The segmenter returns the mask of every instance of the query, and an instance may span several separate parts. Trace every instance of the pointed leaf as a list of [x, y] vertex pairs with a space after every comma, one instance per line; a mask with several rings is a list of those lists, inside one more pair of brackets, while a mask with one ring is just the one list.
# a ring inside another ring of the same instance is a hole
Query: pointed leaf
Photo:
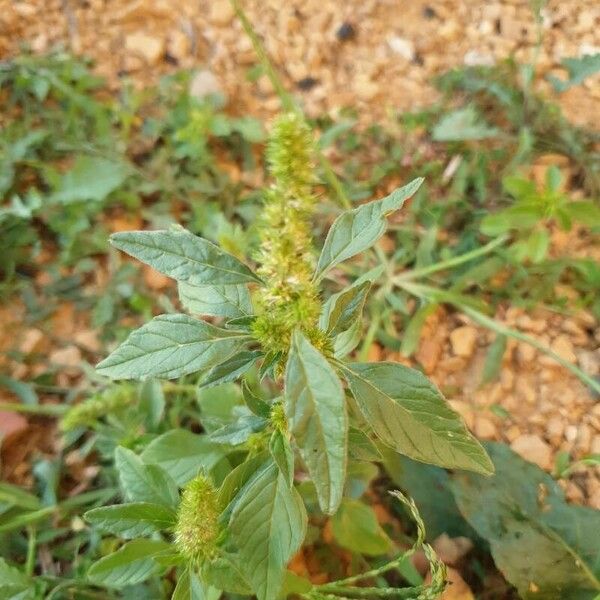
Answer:
[[238, 318], [252, 315], [252, 306], [249, 292], [246, 284], [228, 285], [210, 285], [196, 286], [180, 281], [178, 285], [178, 292], [179, 298], [184, 308], [193, 314], [208, 315], [232, 318]]
[[261, 281], [247, 266], [212, 243], [182, 228], [170, 230], [118, 232], [112, 235], [110, 239], [114, 246], [154, 268], [158, 271], [176, 280], [199, 286], [207, 284], [212, 285], [225, 285]]
[[423, 182], [423, 178], [417, 178], [405, 186], [396, 190], [383, 199], [364, 204], [355, 209], [343, 213], [335, 220], [328, 233], [316, 268], [315, 279], [320, 279], [332, 267], [350, 258], [372, 246], [385, 232], [387, 215], [401, 208], [405, 201], [416, 192]]
[[171, 546], [166, 542], [158, 540], [137, 539], [126, 543], [117, 551], [95, 562], [88, 571], [88, 579], [96, 584], [117, 588], [128, 585], [132, 585], [143, 582], [159, 570], [159, 566], [153, 557], [168, 550]]
[[276, 600], [282, 587], [287, 564], [301, 545], [305, 535], [307, 519], [303, 503], [297, 491], [289, 486], [275, 464], [270, 463], [255, 475], [244, 487], [232, 513], [230, 523], [232, 538], [239, 551], [240, 564], [251, 583], [258, 600]]
[[348, 421], [343, 388], [338, 376], [325, 358], [299, 331], [295, 331], [293, 337], [285, 374], [285, 399], [284, 406], [290, 429], [299, 448], [316, 488], [321, 508], [326, 514], [333, 514], [340, 503], [343, 492], [346, 470]]
[[151, 377], [171, 379], [213, 367], [241, 348], [248, 335], [239, 332], [222, 329], [182, 314], [168, 314], [159, 316], [130, 334], [126, 341], [95, 367], [100, 373], [113, 379], [129, 379]]
[[148, 536], [156, 532], [170, 528], [175, 523], [176, 515], [174, 510], [163, 505], [144, 502], [140, 502], [96, 508], [88, 511], [84, 515], [87, 521], [101, 530], [128, 539], [139, 537]]
[[214, 386], [236, 380], [244, 373], [249, 370], [259, 357], [263, 355], [261, 351], [243, 351], [236, 354], [224, 362], [212, 368], [207, 374], [199, 386], [200, 388]]
[[180, 574], [177, 580], [177, 584], [170, 600], [218, 600], [222, 595], [220, 591], [203, 583], [195, 572], [192, 571], [191, 567], [188, 567]]
[[360, 319], [366, 299], [370, 289], [371, 281], [365, 281], [360, 284], [351, 286], [340, 292], [331, 296], [324, 305], [322, 314], [319, 323], [320, 327], [326, 331], [332, 336], [336, 336], [341, 333], [348, 330]]
[[155, 465], [144, 464], [140, 457], [130, 450], [119, 445], [115, 451], [115, 465], [119, 474], [119, 478], [126, 498], [131, 501], [155, 503], [170, 507], [176, 507], [179, 501], [177, 486], [171, 477], [159, 467]]
[[288, 439], [285, 436], [280, 430], [275, 430], [270, 438], [269, 447], [271, 454], [288, 485], [291, 487], [293, 483], [294, 475], [294, 454]]
[[345, 498], [331, 521], [332, 531], [334, 538], [339, 545], [354, 552], [370, 556], [376, 556], [384, 554], [391, 550], [392, 544], [390, 539], [380, 525], [373, 509], [362, 502], [353, 499]]
[[209, 472], [225, 455], [221, 446], [213, 442], [205, 435], [195, 434], [183, 429], [174, 429], [154, 439], [142, 452], [141, 457], [146, 463], [158, 465], [172, 477], [178, 485], [182, 486], [202, 471]]
[[396, 363], [383, 362], [379, 363], [356, 363], [346, 366], [345, 371], [352, 392], [362, 413], [378, 437], [387, 445], [399, 452], [417, 460], [449, 468], [467, 469], [486, 474], [493, 473], [493, 464], [477, 440], [471, 436], [457, 413], [450, 408], [437, 388], [420, 372]]

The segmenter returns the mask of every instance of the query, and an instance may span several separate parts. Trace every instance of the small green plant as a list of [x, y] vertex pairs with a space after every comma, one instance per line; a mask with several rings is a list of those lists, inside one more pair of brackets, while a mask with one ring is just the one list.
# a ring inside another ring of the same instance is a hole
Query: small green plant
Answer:
[[550, 234], [546, 226], [555, 222], [562, 230], [569, 230], [574, 222], [590, 227], [600, 226], [600, 208], [591, 201], [572, 201], [565, 192], [561, 190], [561, 172], [554, 165], [547, 170], [544, 189], [539, 190], [534, 181], [517, 176], [508, 176], [503, 179], [504, 190], [514, 198], [514, 204], [500, 211], [486, 216], [481, 223], [481, 232], [490, 236], [495, 236], [516, 232], [516, 239], [511, 246], [511, 253], [515, 260], [521, 262], [528, 259], [536, 264], [545, 260], [550, 243]]
[[[111, 244], [177, 280], [181, 303], [191, 311], [222, 319], [221, 326], [183, 314], [162, 314], [134, 332], [96, 368], [100, 374], [116, 379], [199, 377], [201, 389], [242, 379], [246, 406], [227, 425], [198, 437], [218, 446], [231, 467], [215, 473], [201, 456], [176, 480], [158, 465], [145, 463], [137, 454], [121, 446], [116, 449], [116, 464], [127, 504], [92, 510], [87, 518], [110, 533], [132, 540], [91, 567], [89, 574], [92, 582], [112, 586], [142, 581], [162, 565], [179, 565], [178, 589], [196, 578], [204, 585], [241, 594], [255, 593], [260, 600], [277, 599], [287, 584], [286, 565], [304, 541], [308, 514], [336, 515], [341, 506], [352, 514], [356, 501], [348, 497], [347, 477], [357, 460], [378, 461], [378, 443], [422, 462], [491, 475], [493, 467], [485, 452], [437, 390], [420, 372], [395, 363], [353, 363], [344, 359], [359, 341], [361, 312], [371, 283], [368, 273], [349, 286], [323, 299], [323, 283], [336, 266], [370, 248], [385, 232], [387, 215], [397, 210], [422, 184], [419, 178], [384, 198], [341, 213], [329, 230], [318, 258], [314, 256], [310, 225], [315, 204], [311, 133], [299, 115], [289, 113], [275, 121], [267, 153], [273, 184], [266, 191], [256, 271], [229, 253], [180, 227], [159, 231], [137, 231], [114, 234]], [[308, 598], [344, 597], [350, 585], [375, 576], [369, 571], [361, 577], [307, 588], [300, 594]], [[443, 572], [427, 547], [423, 547], [434, 562], [434, 582], [414, 588], [414, 598], [434, 597], [443, 587]], [[392, 587], [373, 587], [371, 598], [388, 597]], [[144, 539], [144, 534], [167, 530], [172, 536]], [[377, 569], [377, 575], [397, 566], [398, 558]], [[309, 481], [315, 500], [307, 497]], [[258, 364], [258, 380], [251, 375]], [[424, 544], [420, 533], [416, 546]], [[177, 487], [183, 485], [181, 501]]]

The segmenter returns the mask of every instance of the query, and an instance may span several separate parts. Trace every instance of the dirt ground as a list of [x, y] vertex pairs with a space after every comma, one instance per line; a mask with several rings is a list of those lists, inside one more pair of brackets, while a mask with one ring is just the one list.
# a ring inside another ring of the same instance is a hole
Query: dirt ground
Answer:
[[[429, 105], [437, 95], [429, 81], [435, 75], [462, 64], [492, 64], [512, 53], [518, 61], [532, 60], [539, 33], [528, 1], [480, 2], [473, 0], [405, 1], [397, 0], [302, 0], [246, 0], [243, 4], [286, 83], [301, 98], [309, 114], [336, 113], [345, 106], [356, 106], [363, 124], [383, 121], [398, 112]], [[59, 45], [94, 58], [96, 69], [116, 90], [125, 76], [142, 86], [175, 69], [194, 67], [208, 71], [203, 82], [227, 93], [230, 111], [268, 118], [279, 109], [279, 102], [265, 76], [250, 82], [248, 72], [257, 60], [227, 0], [0, 0], [0, 58], [6, 58], [25, 45], [40, 53]], [[505, 440], [524, 457], [551, 471], [556, 453], [562, 449], [577, 457], [600, 452], [600, 405], [573, 375], [526, 344], [509, 342], [499, 381], [480, 388], [479, 381], [483, 360], [493, 335], [459, 315], [441, 309], [428, 320], [416, 359], [445, 392], [479, 438]], [[595, 0], [552, 0], [542, 11], [542, 41], [537, 61], [538, 73], [562, 75], [560, 59], [600, 51], [600, 4]], [[496, 315], [499, 321], [528, 333], [592, 376], [600, 375], [600, 330], [593, 316], [583, 311], [567, 316], [541, 310], [528, 314], [510, 307]], [[18, 340], [20, 350], [34, 348], [70, 368], [98, 343], [84, 316], [67, 307], [47, 326], [54, 336], [50, 347], [42, 329], [15, 326], [10, 341]], [[567, 115], [578, 124], [597, 127], [600, 117], [600, 78], [595, 77], [558, 98]], [[568, 498], [600, 508], [600, 470], [588, 470], [565, 483]], [[576, 243], [576, 236], [564, 238], [557, 233], [553, 240], [554, 252]], [[33, 368], [13, 363], [12, 377], [31, 376]], [[19, 323], [14, 308], [5, 308], [0, 318], [5, 322]], [[374, 345], [371, 359], [382, 358], [382, 350]]]

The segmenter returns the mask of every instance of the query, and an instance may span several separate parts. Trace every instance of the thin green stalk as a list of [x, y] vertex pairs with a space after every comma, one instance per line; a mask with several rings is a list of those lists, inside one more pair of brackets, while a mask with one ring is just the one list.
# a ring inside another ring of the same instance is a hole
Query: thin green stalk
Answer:
[[370, 347], [372, 345], [381, 322], [381, 311], [379, 311], [374, 315], [373, 315], [359, 354], [358, 359], [360, 362], [364, 362], [367, 360]]
[[[550, 357], [562, 366], [574, 374], [583, 382], [598, 394], [600, 394], [600, 383], [573, 364], [567, 361], [543, 344], [534, 338], [519, 331], [506, 326], [483, 314], [477, 310], [448, 296], [446, 302], [453, 305], [476, 322], [499, 334], [511, 337], [528, 344]], [[402, 282], [398, 286], [415, 295], [431, 301], [431, 297], [430, 290], [437, 291], [433, 288]]]
[[403, 282], [427, 276], [433, 273], [455, 267], [470, 261], [474, 259], [489, 253], [502, 244], [509, 238], [506, 236], [501, 236], [491, 241], [487, 244], [481, 247], [471, 251], [431, 265], [422, 268], [407, 271], [393, 278], [393, 283], [399, 285]]
[[28, 539], [27, 554], [25, 566], [25, 572], [30, 578], [34, 572], [36, 558], [37, 538], [37, 529], [33, 526], [27, 527], [28, 535]]
[[39, 405], [31, 405], [9, 402], [0, 402], [0, 411], [14, 412], [21, 413], [48, 416], [59, 417], [65, 414], [69, 407], [64, 405], [55, 405], [51, 404]]

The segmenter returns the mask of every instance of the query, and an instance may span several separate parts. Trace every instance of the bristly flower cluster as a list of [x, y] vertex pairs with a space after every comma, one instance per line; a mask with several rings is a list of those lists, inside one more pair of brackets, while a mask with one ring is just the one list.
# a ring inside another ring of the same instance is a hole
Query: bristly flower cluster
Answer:
[[273, 127], [267, 152], [269, 167], [275, 181], [266, 194], [258, 261], [261, 265], [259, 272], [266, 284], [259, 298], [261, 313], [254, 323], [254, 333], [263, 346], [271, 351], [285, 353], [289, 347], [291, 334], [295, 327], [300, 327], [318, 348], [326, 345], [325, 338], [316, 326], [321, 307], [317, 287], [311, 278], [314, 272], [314, 258], [311, 231], [311, 218], [317, 200], [312, 190], [315, 179], [313, 171], [313, 142], [310, 130], [300, 116], [292, 113], [278, 118]]
[[175, 543], [180, 553], [187, 559], [195, 564], [199, 564], [205, 560], [210, 560], [216, 556], [220, 529], [218, 521], [220, 510], [217, 492], [210, 479], [203, 475], [199, 475], [187, 484], [183, 490], [175, 530]]

